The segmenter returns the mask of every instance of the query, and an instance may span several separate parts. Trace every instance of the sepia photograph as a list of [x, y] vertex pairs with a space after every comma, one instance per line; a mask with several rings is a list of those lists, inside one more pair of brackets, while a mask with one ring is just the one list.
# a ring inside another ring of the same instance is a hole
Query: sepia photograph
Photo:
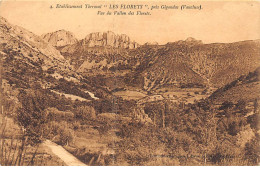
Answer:
[[75, 0], [0, 0], [0, 166], [256, 166], [260, 165], [260, 127], [259, 123], [260, 73], [260, 1], [245, 0], [215, 1], [203, 1], [161, 0], [157, 1], [139, 0]]

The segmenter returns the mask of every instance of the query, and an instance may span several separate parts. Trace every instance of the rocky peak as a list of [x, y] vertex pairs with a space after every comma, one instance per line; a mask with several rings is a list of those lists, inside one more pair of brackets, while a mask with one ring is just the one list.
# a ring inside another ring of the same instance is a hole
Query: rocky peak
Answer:
[[135, 42], [130, 40], [130, 38], [126, 35], [124, 34], [118, 35], [113, 32], [109, 31], [105, 32], [102, 32], [104, 33], [98, 32], [92, 33], [86, 36], [82, 41], [83, 45], [89, 47], [95, 47], [99, 46], [104, 47], [123, 48], [132, 49], [139, 47], [139, 44]]
[[195, 38], [189, 37], [185, 40], [181, 40], [174, 42], [168, 42], [167, 45], [177, 45], [175, 44], [180, 45], [189, 45], [193, 46], [194, 45], [199, 45], [204, 43], [200, 40], [196, 40]]
[[77, 43], [78, 40], [76, 38], [73, 33], [70, 32], [62, 29], [63, 30], [60, 30], [50, 33], [45, 34], [41, 36], [43, 39], [51, 44], [56, 47], [64, 46]]
[[200, 40], [196, 40], [196, 39], [192, 37], [188, 37], [185, 41], [187, 43], [191, 43], [202, 44], [202, 41]]

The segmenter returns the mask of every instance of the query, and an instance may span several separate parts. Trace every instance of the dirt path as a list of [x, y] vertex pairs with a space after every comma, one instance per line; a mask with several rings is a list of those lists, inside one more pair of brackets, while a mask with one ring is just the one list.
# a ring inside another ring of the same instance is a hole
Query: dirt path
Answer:
[[49, 140], [47, 140], [43, 142], [43, 145], [49, 148], [52, 152], [54, 154], [58, 157], [68, 166], [87, 166], [87, 165], [78, 160], [78, 159], [71, 154], [67, 151], [61, 146], [54, 143]]

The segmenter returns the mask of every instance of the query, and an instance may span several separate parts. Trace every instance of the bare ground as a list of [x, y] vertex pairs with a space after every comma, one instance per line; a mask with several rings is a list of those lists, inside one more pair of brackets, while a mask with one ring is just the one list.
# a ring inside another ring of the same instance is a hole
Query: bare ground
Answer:
[[87, 165], [83, 163], [67, 151], [61, 146], [58, 145], [54, 143], [49, 140], [47, 140], [43, 142], [43, 145], [49, 148], [52, 152], [54, 154], [58, 157], [68, 166], [87, 166]]

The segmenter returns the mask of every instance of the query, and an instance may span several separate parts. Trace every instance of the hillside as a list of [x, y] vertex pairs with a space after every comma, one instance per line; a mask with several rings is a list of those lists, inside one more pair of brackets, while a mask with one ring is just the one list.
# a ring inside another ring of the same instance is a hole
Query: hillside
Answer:
[[149, 46], [145, 45], [140, 47], [135, 50], [128, 51], [128, 53], [123, 57], [127, 59], [126, 64], [119, 64], [117, 68], [114, 68], [120, 70], [120, 66], [125, 69], [131, 67], [131, 74], [129, 74], [132, 79], [132, 83], [136, 81], [143, 84], [142, 85], [145, 90], [168, 87], [168, 86], [185, 88], [196, 87], [220, 87], [231, 82], [240, 76], [247, 74], [251, 71], [254, 71], [259, 65], [259, 54], [260, 42], [259, 40], [253, 41], [246, 41], [227, 44], [203, 44], [199, 41], [188, 39], [189, 40], [175, 42], [164, 45]]
[[[102, 96], [109, 95], [105, 90], [97, 86], [90, 86], [81, 75], [74, 71], [74, 67], [60, 53], [55, 47], [45, 41], [40, 37], [18, 26], [10, 24], [7, 20], [1, 17], [0, 28], [0, 36], [1, 40], [0, 43], [1, 61], [3, 66], [2, 81], [2, 87], [4, 92], [8, 91], [16, 97], [20, 89], [29, 89], [27, 90], [43, 89], [51, 91], [52, 95], [60, 95], [64, 94], [68, 97], [76, 98], [80, 97], [87, 100], [92, 100], [96, 93], [103, 93]], [[86, 91], [90, 92], [94, 96], [92, 97]], [[81, 81], [85, 81], [85, 83], [81, 83]]]
[[[32, 61], [38, 61], [42, 60], [44, 62], [45, 66], [51, 66], [56, 65], [62, 67], [66, 67], [65, 66], [69, 67], [69, 65], [59, 51], [55, 49], [52, 45], [47, 43], [38, 36], [28, 31], [21, 27], [14, 25], [10, 24], [7, 20], [1, 17], [0, 19], [1, 29], [1, 48], [3, 53], [10, 52], [17, 52], [23, 54], [25, 58], [26, 57], [30, 59]], [[37, 56], [37, 57], [38, 58], [29, 56], [29, 49], [31, 53], [31, 54]]]
[[260, 93], [260, 68], [257, 68], [254, 72], [250, 72], [248, 75], [240, 76], [239, 78], [224, 86], [215, 91], [209, 98], [215, 103], [221, 103], [227, 101], [235, 103], [239, 101], [239, 100], [243, 100], [247, 102], [254, 101], [255, 99], [259, 99]]
[[78, 72], [85, 73], [91, 72], [91, 76], [95, 76], [98, 74], [106, 74], [117, 69], [120, 76], [118, 79], [123, 78], [126, 86], [134, 84], [144, 90], [148, 91], [168, 87], [188, 88], [193, 87], [210, 87], [217, 88], [231, 82], [240, 76], [255, 70], [259, 65], [259, 54], [260, 40], [250, 41], [246, 41], [231, 43], [222, 43], [204, 44], [200, 41], [193, 38], [189, 38], [183, 41], [172, 42], [165, 45], [152, 45], [148, 43], [135, 49], [131, 49], [120, 46], [113, 47], [113, 44], [109, 49], [102, 39], [97, 45], [88, 45], [92, 43], [89, 37], [98, 37], [102, 34], [87, 36], [87, 40], [82, 40], [75, 44], [64, 47], [60, 51], [75, 67]]

